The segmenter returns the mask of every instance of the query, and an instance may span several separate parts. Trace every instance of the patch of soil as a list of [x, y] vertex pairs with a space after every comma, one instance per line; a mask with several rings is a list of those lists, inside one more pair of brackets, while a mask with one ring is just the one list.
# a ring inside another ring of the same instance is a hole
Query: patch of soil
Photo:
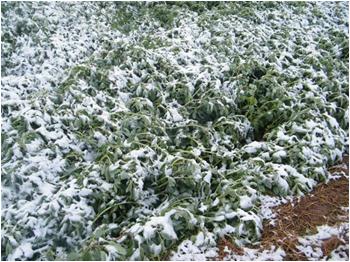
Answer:
[[[303, 254], [299, 253], [296, 247], [299, 243], [297, 238], [306, 234], [313, 234], [317, 232], [317, 227], [325, 224], [332, 225], [339, 223], [348, 221], [348, 213], [341, 208], [349, 205], [349, 180], [344, 176], [337, 180], [333, 180], [326, 184], [322, 184], [318, 186], [309, 194], [301, 198], [280, 206], [275, 209], [277, 216], [275, 227], [265, 222], [262, 237], [262, 246], [267, 249], [271, 244], [282, 247], [286, 253], [285, 260], [308, 260]], [[324, 255], [328, 254], [340, 245], [339, 240], [331, 239], [323, 244], [324, 248]], [[330, 172], [337, 172], [341, 171], [348, 175], [348, 156], [344, 156], [343, 164], [330, 168]]]
[[336, 249], [339, 245], [344, 244], [345, 244], [345, 241], [335, 236], [332, 236], [332, 237], [323, 241], [321, 248], [324, 255], [325, 256], [329, 256], [332, 251]]
[[[349, 221], [348, 212], [341, 208], [349, 206], [349, 182], [348, 178], [344, 176], [336, 180], [332, 180], [326, 184], [324, 183], [319, 185], [309, 194], [286, 204], [276, 207], [275, 211], [277, 219], [275, 225], [271, 225], [267, 221], [264, 225], [260, 250], [268, 249], [273, 245], [277, 247], [281, 247], [286, 253], [285, 260], [307, 260], [307, 257], [298, 251], [297, 246], [299, 244], [298, 237], [308, 234], [313, 234], [317, 233], [317, 227], [325, 224], [332, 225], [339, 223]], [[322, 249], [324, 256], [328, 255], [341, 244], [344, 244], [343, 240], [333, 237], [324, 241], [322, 245]], [[224, 250], [225, 246], [232, 250], [235, 254], [241, 254], [242, 250], [235, 246], [224, 238], [219, 243], [219, 260], [223, 260], [225, 255]], [[347, 177], [349, 173], [349, 157], [345, 155], [341, 164], [334, 166], [328, 170], [332, 173], [344, 173]]]
[[244, 253], [243, 249], [240, 248], [228, 240], [224, 238], [221, 238], [218, 243], [219, 249], [219, 256], [215, 259], [218, 261], [223, 261], [225, 256], [228, 254], [225, 251], [225, 247], [229, 248], [228, 249], [236, 254], [241, 255], [245, 254]]
[[[306, 260], [306, 257], [299, 253], [296, 247], [298, 243], [297, 237], [307, 234], [315, 234], [317, 231], [317, 227], [325, 224], [334, 225], [338, 223], [348, 221], [347, 212], [340, 207], [348, 206], [349, 200], [349, 180], [344, 177], [319, 186], [309, 195], [305, 196], [298, 200], [279, 206], [275, 211], [277, 215], [277, 219], [275, 227], [265, 222], [262, 237], [262, 246], [267, 247], [273, 244], [282, 247], [287, 254], [286, 260]], [[329, 253], [334, 249], [338, 246], [336, 245]]]

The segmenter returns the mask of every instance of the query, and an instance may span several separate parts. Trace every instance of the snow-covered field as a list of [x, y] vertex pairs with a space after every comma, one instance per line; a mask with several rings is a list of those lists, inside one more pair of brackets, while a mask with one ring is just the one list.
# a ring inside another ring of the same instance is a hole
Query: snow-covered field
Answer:
[[[2, 260], [51, 260], [55, 259], [106, 260], [156, 260], [168, 258], [175, 260], [204, 260], [217, 257], [217, 242], [220, 237], [228, 235], [240, 246], [259, 243], [263, 219], [274, 219], [268, 205], [279, 198], [306, 194], [320, 182], [328, 180], [328, 167], [336, 163], [348, 149], [349, 82], [348, 2], [248, 3], [200, 3], [26, 2], [2, 2], [1, 103], [2, 112], [1, 131], [2, 175], [1, 250]], [[324, 226], [316, 236], [305, 237], [300, 248], [309, 258], [318, 259], [319, 249], [315, 243], [327, 233], [336, 234], [341, 231]], [[246, 248], [244, 256], [232, 254], [231, 259], [245, 260], [282, 259], [285, 252], [280, 249], [257, 253]], [[339, 255], [340, 249], [333, 259], [346, 259]]]

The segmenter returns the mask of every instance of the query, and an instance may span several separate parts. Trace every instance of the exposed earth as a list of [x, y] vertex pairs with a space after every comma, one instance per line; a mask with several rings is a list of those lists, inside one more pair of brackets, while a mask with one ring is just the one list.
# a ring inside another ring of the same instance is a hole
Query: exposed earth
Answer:
[[[264, 226], [261, 244], [257, 249], [261, 253], [272, 248], [271, 246], [282, 248], [285, 252], [284, 260], [310, 260], [310, 258], [302, 251], [300, 237], [316, 234], [320, 226], [326, 225], [334, 227], [338, 227], [345, 223], [348, 223], [349, 217], [349, 156], [345, 155], [342, 163], [334, 166], [329, 169], [330, 173], [335, 177], [327, 183], [323, 183], [319, 185], [311, 192], [303, 197], [297, 198], [287, 203], [276, 207], [273, 211], [278, 215], [276, 220], [272, 225], [269, 221], [265, 221]], [[323, 255], [317, 259], [325, 259], [329, 257], [333, 251], [340, 251], [344, 250], [347, 257], [349, 256], [349, 229], [347, 224], [347, 227], [343, 227], [338, 235], [332, 235], [321, 240], [319, 245]], [[234, 254], [240, 256], [244, 256], [244, 249], [238, 247], [223, 237], [219, 243], [219, 255], [218, 260], [225, 260]], [[345, 258], [343, 253], [339, 258]]]

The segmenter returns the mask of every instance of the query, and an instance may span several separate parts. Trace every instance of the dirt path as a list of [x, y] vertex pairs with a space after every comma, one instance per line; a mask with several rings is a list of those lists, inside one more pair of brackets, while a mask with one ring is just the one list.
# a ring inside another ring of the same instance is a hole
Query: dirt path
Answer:
[[[314, 189], [310, 194], [295, 200], [277, 207], [274, 211], [277, 216], [276, 222], [273, 226], [267, 222], [264, 225], [261, 244], [261, 249], [264, 250], [268, 249], [273, 245], [277, 247], [281, 247], [286, 253], [285, 260], [307, 260], [307, 257], [298, 251], [297, 246], [299, 243], [297, 237], [317, 233], [317, 227], [326, 224], [331, 226], [340, 223], [348, 221], [348, 211], [345, 211], [343, 207], [349, 207], [349, 179], [344, 176], [336, 180], [332, 180], [326, 184], [321, 184]], [[325, 240], [322, 244], [322, 253], [326, 256], [341, 244], [348, 243], [348, 239], [340, 239], [335, 237]], [[219, 259], [221, 260], [225, 257], [224, 250], [225, 245], [236, 254], [242, 253], [242, 250], [231, 244], [226, 240], [221, 240], [219, 244]], [[343, 163], [328, 169], [333, 174], [341, 172], [348, 176], [349, 172], [349, 162], [348, 156], [344, 156]]]

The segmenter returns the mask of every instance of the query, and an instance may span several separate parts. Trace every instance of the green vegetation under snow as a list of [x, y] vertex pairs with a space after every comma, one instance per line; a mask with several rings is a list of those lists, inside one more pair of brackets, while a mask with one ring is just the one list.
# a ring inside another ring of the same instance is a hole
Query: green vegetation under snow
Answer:
[[240, 244], [259, 242], [262, 220], [259, 214], [260, 196], [272, 194], [276, 196], [299, 195], [309, 191], [319, 182], [328, 179], [327, 167], [340, 159], [348, 144], [348, 8], [346, 2], [275, 3], [196, 2], [188, 3], [126, 3], [2, 2], [2, 99], [2, 259], [28, 259], [33, 260], [66, 259], [102, 260], [163, 259], [184, 240], [190, 239], [201, 245], [215, 246], [217, 238], [225, 234]]

